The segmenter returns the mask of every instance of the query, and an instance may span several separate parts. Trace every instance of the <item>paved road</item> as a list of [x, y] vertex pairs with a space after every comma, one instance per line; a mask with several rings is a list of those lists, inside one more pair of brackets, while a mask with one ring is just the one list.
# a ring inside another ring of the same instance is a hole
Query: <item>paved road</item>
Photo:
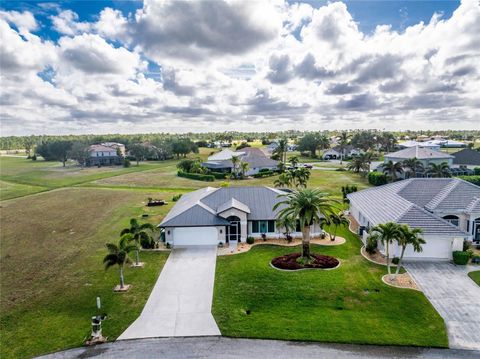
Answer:
[[406, 268], [445, 321], [448, 333], [450, 347], [460, 349], [473, 349], [480, 350], [480, 288], [468, 277], [467, 273], [475, 268], [463, 266], [456, 266], [450, 263], [441, 263], [411, 262], [406, 264]]
[[480, 358], [480, 351], [468, 351], [460, 350], [378, 346], [329, 344], [264, 340], [238, 339], [215, 337], [191, 338], [166, 338], [119, 341], [90, 348], [79, 348], [57, 353], [42, 357], [44, 359], [97, 358], [113, 358], [117, 359], [128, 358], [215, 358], [230, 359], [237, 358], [260, 359], [325, 358], [345, 359], [402, 358], [454, 359], [458, 358], [467, 359]]
[[198, 246], [173, 249], [139, 318], [118, 338], [118, 340], [156, 337], [197, 336], [220, 335], [220, 332], [211, 312], [217, 250], [216, 246]]

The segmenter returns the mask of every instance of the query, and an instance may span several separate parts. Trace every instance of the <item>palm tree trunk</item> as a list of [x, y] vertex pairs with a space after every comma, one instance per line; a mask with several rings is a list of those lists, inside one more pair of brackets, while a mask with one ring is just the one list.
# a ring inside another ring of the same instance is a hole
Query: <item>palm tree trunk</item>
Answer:
[[307, 258], [307, 259], [310, 258], [310, 227], [311, 226], [307, 225], [302, 228], [302, 257]]
[[123, 267], [123, 265], [121, 265], [120, 268], [120, 288], [123, 289], [125, 284], [124, 283]]
[[136, 264], [138, 267], [139, 261], [139, 250], [136, 250]]
[[337, 230], [337, 226], [335, 224], [333, 232], [333, 238], [331, 238], [331, 241], [335, 241], [336, 237]]
[[387, 239], [385, 247], [386, 253], [387, 267], [387, 271], [390, 276], [391, 274], [390, 262], [389, 257], [389, 242]]
[[396, 277], [399, 273], [403, 259], [404, 254], [406, 247], [407, 246], [402, 246], [401, 257], [400, 255], [399, 261], [397, 265], [396, 271], [395, 272], [394, 279], [396, 279]]

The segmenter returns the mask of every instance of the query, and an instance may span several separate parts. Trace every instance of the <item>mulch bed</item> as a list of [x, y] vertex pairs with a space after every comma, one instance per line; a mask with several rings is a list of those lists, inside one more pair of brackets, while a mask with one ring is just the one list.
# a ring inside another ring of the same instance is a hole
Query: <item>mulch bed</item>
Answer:
[[286, 270], [295, 270], [311, 268], [312, 269], [329, 269], [337, 267], [339, 265], [339, 261], [335, 258], [330, 256], [311, 254], [311, 257], [314, 258], [314, 262], [309, 264], [302, 265], [296, 261], [301, 255], [301, 253], [294, 253], [274, 258], [270, 263], [276, 268]]

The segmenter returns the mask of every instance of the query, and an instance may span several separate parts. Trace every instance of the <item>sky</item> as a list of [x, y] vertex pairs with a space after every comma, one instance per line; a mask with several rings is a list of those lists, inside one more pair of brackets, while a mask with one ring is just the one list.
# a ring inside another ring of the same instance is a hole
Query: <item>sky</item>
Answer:
[[312, 130], [372, 128], [394, 130], [480, 129], [480, 0], [446, 1], [270, 1], [89, 1], [4, 1], [0, 2], [0, 97], [1, 135], [175, 132]]

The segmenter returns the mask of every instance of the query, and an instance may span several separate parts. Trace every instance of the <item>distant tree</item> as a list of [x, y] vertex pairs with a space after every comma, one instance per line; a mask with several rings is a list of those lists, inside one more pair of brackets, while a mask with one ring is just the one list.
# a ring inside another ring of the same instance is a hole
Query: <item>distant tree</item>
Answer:
[[67, 140], [58, 140], [55, 141], [44, 143], [38, 146], [36, 152], [42, 156], [45, 160], [50, 161], [54, 161], [54, 160], [62, 162], [64, 168], [68, 158], [69, 152], [72, 147], [72, 142]]
[[247, 162], [241, 161], [239, 167], [242, 177], [243, 179], [245, 176], [246, 172], [248, 172], [249, 168], [249, 163]]
[[415, 157], [416, 158], [412, 158], [404, 160], [402, 164], [407, 178], [414, 177], [416, 177], [418, 172], [423, 171], [424, 169], [422, 162]]
[[238, 173], [239, 165], [241, 161], [239, 156], [232, 156], [231, 159], [232, 164], [233, 168], [232, 169], [232, 173], [235, 179], [236, 178], [238, 177]]
[[361, 132], [356, 132], [353, 136], [351, 140], [351, 145], [364, 151], [368, 151], [374, 148], [374, 146], [377, 142], [375, 137], [373, 133], [370, 131], [359, 131]]
[[297, 168], [293, 170], [291, 170], [292, 174], [293, 182], [297, 188], [299, 187], [306, 188], [307, 186], [308, 181], [310, 177], [311, 173], [309, 169], [302, 167], [301, 168]]
[[399, 177], [396, 175], [403, 173], [403, 166], [401, 162], [394, 162], [390, 160], [389, 162], [383, 164], [383, 171], [392, 182], [396, 181]]
[[397, 140], [395, 135], [390, 132], [383, 132], [377, 136], [377, 144], [379, 144], [383, 150], [387, 152], [391, 152], [394, 148], [397, 143]]
[[176, 167], [180, 170], [184, 172], [190, 173], [193, 171], [191, 171], [193, 166], [196, 161], [197, 160], [191, 159], [183, 159], [179, 163], [178, 162]]
[[299, 160], [298, 156], [294, 156], [290, 158], [290, 162], [293, 167], [296, 167], [298, 165], [299, 161]]
[[298, 145], [298, 149], [301, 151], [307, 151], [311, 153], [311, 157], [316, 157], [316, 152], [320, 145], [323, 140], [321, 138], [317, 133], [308, 133], [302, 137], [299, 141]]
[[361, 173], [360, 172], [364, 174], [368, 173], [370, 169], [370, 165], [372, 161], [373, 154], [370, 152], [365, 152], [353, 157], [349, 164], [348, 163], [347, 169], [357, 173]]
[[280, 162], [281, 160], [284, 164], [286, 162], [286, 158], [288, 146], [288, 139], [284, 137], [285, 138], [281, 138], [277, 143], [277, 146], [274, 151], [274, 154], [278, 155]]
[[141, 143], [135, 143], [131, 145], [130, 145], [128, 149], [129, 154], [136, 160], [137, 166], [139, 166], [139, 162], [144, 160], [150, 156], [152, 152], [150, 148], [147, 146]]
[[243, 148], [252, 147], [246, 142], [242, 142], [241, 144], [236, 147], [236, 149], [237, 151], [243, 149]]
[[26, 137], [24, 141], [25, 153], [26, 151], [27, 158], [30, 158], [32, 150], [35, 150], [35, 146], [37, 142], [34, 136], [28, 136], [30, 137]]
[[280, 174], [278, 178], [274, 181], [274, 186], [278, 188], [288, 188], [292, 186], [293, 184], [293, 182], [292, 171], [287, 171], [285, 172]]
[[89, 146], [81, 142], [76, 141], [78, 142], [73, 142], [72, 146], [68, 154], [69, 158], [76, 161], [82, 166], [86, 165], [86, 160], [90, 157]]
[[118, 245], [111, 243], [107, 243], [106, 246], [109, 253], [104, 257], [103, 261], [106, 270], [112, 266], [117, 265], [119, 266], [120, 284], [120, 288], [123, 289], [125, 285], [123, 272], [125, 264], [131, 263], [131, 260], [129, 256], [129, 253], [134, 250], [139, 249], [134, 245], [130, 244], [128, 236], [123, 236], [120, 240]]
[[340, 151], [341, 159], [340, 157], [340, 162], [341, 164], [345, 155], [345, 150], [349, 143], [349, 139], [350, 137], [348, 133], [344, 131], [340, 134], [339, 144], [338, 144]]
[[171, 141], [171, 143], [172, 153], [178, 157], [176, 158], [179, 158], [181, 154], [184, 158], [188, 154], [192, 152], [194, 153], [198, 153], [198, 146], [188, 138], [179, 138]]

